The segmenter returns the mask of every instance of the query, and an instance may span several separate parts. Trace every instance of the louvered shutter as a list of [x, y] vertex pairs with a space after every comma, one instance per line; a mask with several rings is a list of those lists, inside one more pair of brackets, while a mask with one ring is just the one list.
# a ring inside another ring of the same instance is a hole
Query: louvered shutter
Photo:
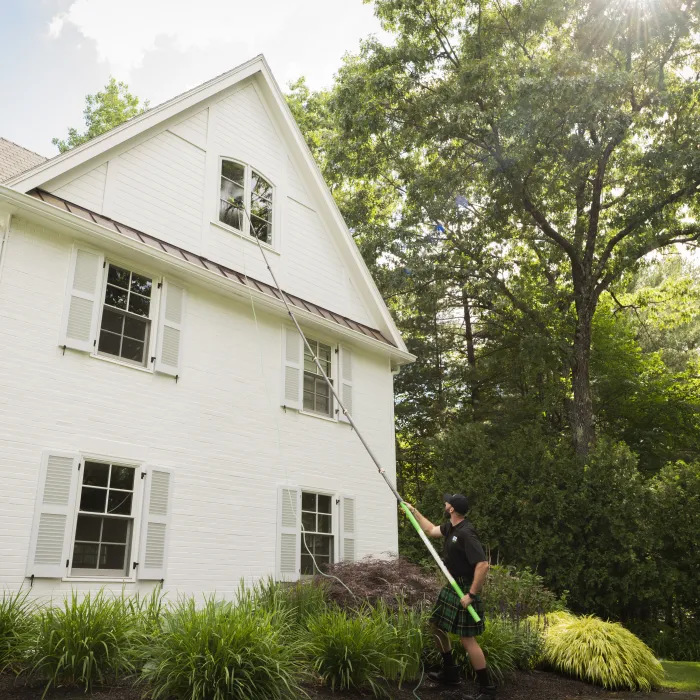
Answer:
[[304, 358], [303, 341], [296, 328], [285, 326], [283, 338], [284, 350], [284, 367], [282, 395], [282, 405], [286, 407], [301, 410], [303, 403], [303, 364]]
[[163, 468], [155, 467], [149, 469], [146, 476], [146, 487], [143, 504], [141, 532], [141, 543], [138, 562], [137, 573], [139, 579], [157, 580], [166, 579], [172, 508], [174, 477], [173, 471]]
[[295, 581], [299, 579], [301, 561], [300, 538], [300, 514], [301, 510], [300, 493], [298, 489], [281, 486], [278, 490], [278, 542], [277, 565], [277, 580], [290, 581]]
[[54, 451], [43, 453], [27, 567], [27, 576], [59, 578], [67, 574], [70, 555], [80, 460], [78, 454]]
[[[354, 416], [353, 411], [353, 354], [351, 350], [345, 346], [341, 346], [340, 351], [338, 376], [340, 377], [340, 398], [345, 408], [351, 416]], [[349, 422], [343, 412], [339, 410], [339, 420]]]
[[184, 320], [186, 292], [183, 288], [165, 280], [162, 287], [155, 368], [155, 371], [173, 376], [181, 375], [182, 341], [182, 329]]
[[101, 298], [104, 261], [104, 255], [82, 248], [74, 247], [72, 253], [68, 286], [60, 345], [86, 352], [92, 352], [96, 338], [96, 328]]
[[355, 497], [343, 496], [341, 499], [341, 523], [340, 534], [341, 540], [340, 545], [341, 561], [346, 562], [356, 562], [356, 524]]

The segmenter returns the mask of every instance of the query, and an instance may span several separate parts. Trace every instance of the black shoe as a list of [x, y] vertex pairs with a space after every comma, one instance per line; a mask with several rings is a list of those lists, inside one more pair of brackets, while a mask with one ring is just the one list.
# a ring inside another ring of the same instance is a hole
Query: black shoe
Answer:
[[475, 696], [471, 695], [465, 696], [462, 700], [488, 700], [496, 697], [496, 686], [486, 686], [479, 689]]
[[457, 685], [461, 683], [460, 670], [457, 665], [445, 667], [440, 672], [428, 672], [428, 678], [432, 681], [448, 685]]

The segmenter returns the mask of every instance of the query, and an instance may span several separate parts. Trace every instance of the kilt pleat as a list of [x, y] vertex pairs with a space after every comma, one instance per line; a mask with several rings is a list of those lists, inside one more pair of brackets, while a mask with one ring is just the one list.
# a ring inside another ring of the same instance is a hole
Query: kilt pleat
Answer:
[[[473, 600], [472, 605], [481, 619], [480, 623], [476, 623], [467, 609], [463, 607], [457, 594], [448, 583], [441, 590], [436, 601], [431, 614], [431, 622], [444, 631], [455, 634], [460, 637], [474, 637], [484, 632], [484, 607], [480, 595]], [[463, 591], [468, 591], [472, 582], [461, 579], [455, 579]]]

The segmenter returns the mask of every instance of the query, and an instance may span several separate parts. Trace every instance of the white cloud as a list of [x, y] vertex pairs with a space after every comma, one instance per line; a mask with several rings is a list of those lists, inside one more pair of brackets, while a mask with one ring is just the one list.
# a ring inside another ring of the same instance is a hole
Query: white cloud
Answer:
[[305, 0], [301, 2], [286, 0], [118, 0], [74, 0], [66, 12], [53, 17], [49, 30], [50, 36], [58, 38], [70, 23], [86, 38], [95, 42], [99, 60], [107, 62], [111, 72], [119, 77], [128, 78], [133, 71], [141, 67], [147, 54], [157, 51], [162, 44], [169, 44], [182, 53], [192, 50], [219, 50], [228, 45], [236, 55], [251, 55], [272, 44], [274, 39], [285, 44], [291, 49], [296, 43], [307, 49], [309, 41], [327, 45], [329, 36], [347, 31], [333, 24], [343, 23], [349, 12], [356, 16], [349, 18], [352, 25], [360, 14], [368, 26], [368, 32], [376, 29], [370, 9], [357, 0], [350, 2], [339, 0]]

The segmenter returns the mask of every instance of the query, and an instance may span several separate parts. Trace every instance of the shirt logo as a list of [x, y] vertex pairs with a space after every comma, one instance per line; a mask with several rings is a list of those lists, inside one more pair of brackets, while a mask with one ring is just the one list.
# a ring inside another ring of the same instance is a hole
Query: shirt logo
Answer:
[[458, 540], [457, 536], [453, 536], [452, 538], [452, 542], [454, 543], [458, 541]]

